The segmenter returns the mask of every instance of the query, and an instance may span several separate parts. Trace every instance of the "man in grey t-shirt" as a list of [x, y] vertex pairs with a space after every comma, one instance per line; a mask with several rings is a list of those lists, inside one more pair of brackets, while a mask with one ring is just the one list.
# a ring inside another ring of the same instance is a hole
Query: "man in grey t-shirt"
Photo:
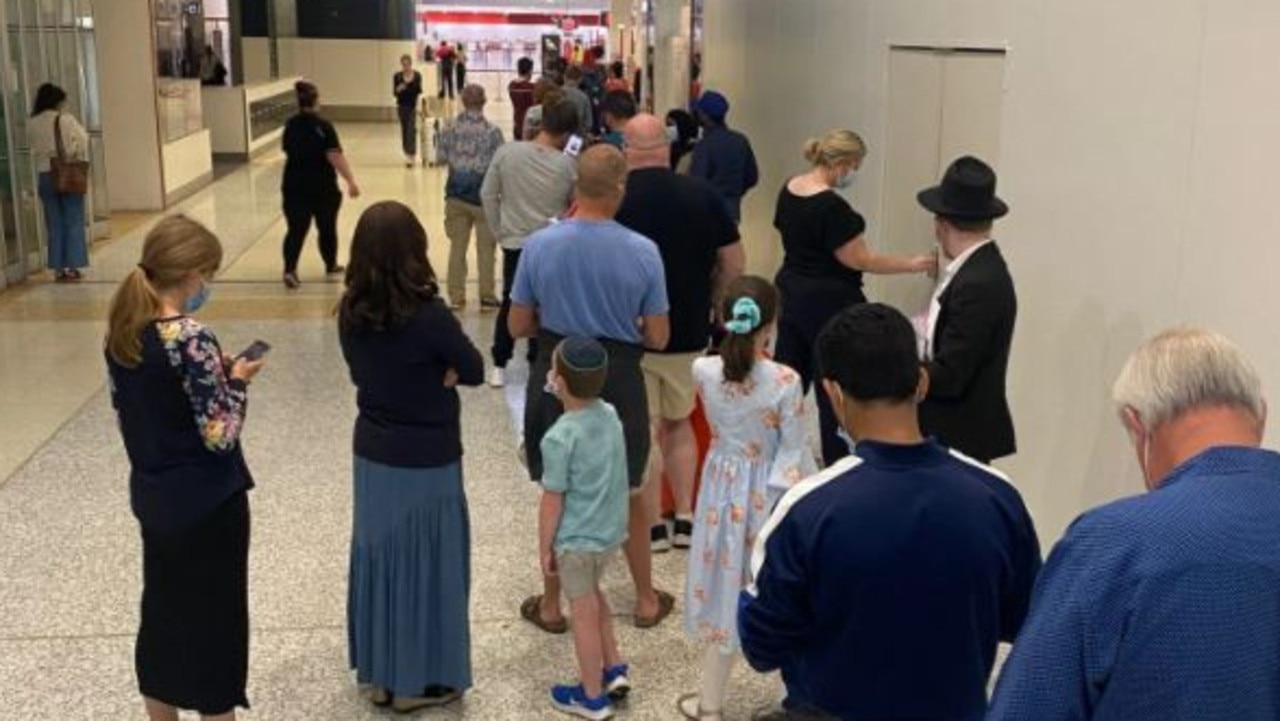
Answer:
[[[492, 358], [494, 366], [490, 376], [490, 386], [497, 387], [505, 386], [505, 367], [514, 355], [515, 342], [508, 329], [511, 289], [525, 238], [546, 226], [569, 207], [576, 178], [576, 160], [564, 152], [564, 147], [578, 125], [577, 109], [567, 100], [543, 108], [542, 127], [533, 140], [506, 144], [497, 151], [490, 165], [481, 190], [481, 200], [490, 226], [496, 234], [503, 251], [503, 300], [495, 325]], [[528, 354], [530, 361], [536, 356], [536, 346], [530, 339]]]

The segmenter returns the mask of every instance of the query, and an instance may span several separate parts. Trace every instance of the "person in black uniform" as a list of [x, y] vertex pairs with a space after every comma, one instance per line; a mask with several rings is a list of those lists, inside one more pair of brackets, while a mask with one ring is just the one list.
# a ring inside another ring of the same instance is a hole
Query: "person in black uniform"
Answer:
[[417, 152], [417, 133], [416, 118], [418, 99], [423, 94], [422, 75], [413, 68], [413, 58], [408, 54], [401, 56], [401, 69], [393, 77], [393, 93], [396, 99], [402, 139], [402, 147], [405, 158], [406, 167], [413, 167]]
[[283, 281], [289, 289], [300, 287], [297, 266], [306, 235], [314, 218], [319, 236], [319, 248], [328, 275], [340, 274], [345, 268], [338, 263], [337, 215], [343, 198], [337, 186], [336, 175], [341, 174], [346, 183], [348, 196], [353, 199], [359, 197], [360, 192], [333, 125], [319, 115], [319, 94], [315, 84], [300, 80], [295, 87], [300, 112], [289, 120], [284, 130], [283, 149], [287, 157], [282, 183], [283, 207], [287, 228], [283, 249], [284, 267]]
[[163, 219], [145, 238], [139, 264], [120, 284], [112, 300], [105, 354], [110, 377], [111, 397], [130, 464], [130, 504], [141, 530], [143, 590], [135, 653], [135, 673], [151, 721], [176, 721], [179, 709], [196, 710], [206, 721], [234, 719], [236, 707], [248, 707], [246, 688], [249, 659], [248, 559], [250, 536], [250, 512], [247, 492], [254, 484], [239, 443], [246, 416], [249, 384], [264, 365], [261, 355], [233, 359], [224, 353], [213, 333], [191, 316], [203, 307], [224, 254], [217, 238], [203, 226], [180, 215]]
[[[775, 359], [800, 373], [806, 393], [817, 372], [814, 348], [819, 332], [832, 317], [850, 305], [867, 301], [862, 289], [862, 273], [895, 274], [933, 272], [936, 265], [932, 255], [906, 257], [874, 253], [864, 236], [866, 222], [836, 190], [848, 188], [867, 151], [864, 142], [855, 132], [835, 129], [820, 140], [809, 140], [804, 149], [805, 158], [813, 165], [810, 171], [792, 178], [780, 191], [774, 223], [781, 234], [785, 258], [776, 280], [782, 299]], [[825, 393], [817, 392], [823, 460], [828, 466], [848, 454], [847, 443], [840, 438], [839, 428]]]

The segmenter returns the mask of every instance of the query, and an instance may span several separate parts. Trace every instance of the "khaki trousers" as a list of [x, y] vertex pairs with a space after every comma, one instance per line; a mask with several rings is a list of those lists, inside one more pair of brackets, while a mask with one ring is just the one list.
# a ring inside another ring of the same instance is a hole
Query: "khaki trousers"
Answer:
[[468, 275], [467, 252], [474, 227], [476, 239], [480, 299], [498, 302], [495, 290], [495, 258], [497, 242], [488, 224], [482, 207], [453, 198], [448, 198], [445, 207], [445, 230], [450, 242], [449, 266], [447, 280], [447, 290], [450, 300], [455, 303], [465, 303], [466, 297], [465, 285]]

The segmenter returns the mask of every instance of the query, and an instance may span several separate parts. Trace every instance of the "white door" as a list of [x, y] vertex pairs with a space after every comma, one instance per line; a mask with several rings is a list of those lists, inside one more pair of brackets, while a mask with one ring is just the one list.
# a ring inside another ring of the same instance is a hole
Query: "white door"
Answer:
[[[931, 253], [934, 247], [933, 218], [916, 202], [917, 191], [937, 183], [948, 165], [963, 154], [975, 155], [998, 169], [998, 160], [1003, 83], [1004, 51], [902, 47], [889, 50], [889, 90], [881, 232], [872, 231], [870, 237], [878, 251], [902, 254]], [[874, 298], [892, 304], [910, 316], [926, 311], [934, 282], [922, 276], [877, 279], [873, 287]]]

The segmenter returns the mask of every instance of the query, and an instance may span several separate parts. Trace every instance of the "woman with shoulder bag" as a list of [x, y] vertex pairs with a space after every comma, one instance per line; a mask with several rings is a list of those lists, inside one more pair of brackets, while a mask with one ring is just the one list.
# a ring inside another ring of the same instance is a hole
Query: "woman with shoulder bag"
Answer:
[[[48, 255], [48, 268], [54, 272], [56, 282], [76, 282], [84, 279], [80, 269], [89, 266], [86, 235], [85, 198], [86, 163], [89, 143], [88, 135], [76, 118], [62, 111], [68, 97], [63, 89], [50, 83], [39, 86], [27, 128], [31, 152], [38, 174], [38, 193], [41, 201], [47, 233]], [[58, 178], [59, 170], [66, 175]]]

